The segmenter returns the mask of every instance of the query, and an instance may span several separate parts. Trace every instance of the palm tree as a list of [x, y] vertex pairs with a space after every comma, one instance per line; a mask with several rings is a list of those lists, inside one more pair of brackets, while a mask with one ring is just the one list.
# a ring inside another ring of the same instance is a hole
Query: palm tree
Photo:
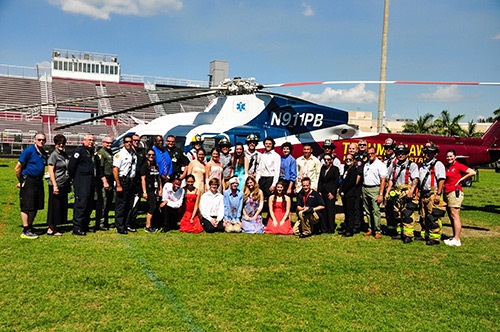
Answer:
[[469, 138], [476, 137], [481, 137], [482, 135], [482, 133], [476, 132], [476, 123], [474, 123], [474, 120], [472, 120], [468, 122], [468, 127], [466, 131], [465, 132], [466, 137], [471, 137]]
[[443, 110], [439, 118], [434, 121], [435, 131], [436, 133], [447, 136], [461, 136], [465, 134], [464, 130], [461, 127], [459, 123], [465, 116], [464, 113], [452, 118], [448, 110]]
[[433, 126], [432, 122], [431, 122], [434, 117], [435, 116], [429, 113], [428, 113], [423, 116], [419, 116], [419, 117], [416, 122], [407, 122], [403, 125], [403, 129], [402, 132], [405, 133], [429, 133]]
[[495, 120], [500, 120], [500, 108], [499, 108], [493, 112], [494, 116], [494, 118], [492, 122], [497, 121]]

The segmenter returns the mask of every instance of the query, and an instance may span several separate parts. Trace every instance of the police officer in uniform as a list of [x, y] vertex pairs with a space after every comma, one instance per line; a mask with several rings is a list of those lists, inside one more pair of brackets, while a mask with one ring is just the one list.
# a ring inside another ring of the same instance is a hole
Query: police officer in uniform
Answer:
[[68, 163], [68, 173], [73, 180], [75, 200], [73, 210], [73, 235], [85, 236], [87, 232], [95, 232], [95, 230], [89, 227], [90, 217], [92, 210], [93, 198], [95, 186], [96, 166], [94, 155], [94, 146], [95, 142], [93, 134], [88, 133], [85, 137], [82, 145], [76, 148]]
[[96, 190], [97, 198], [95, 216], [95, 229], [105, 231], [109, 230], [109, 212], [111, 208], [114, 195], [113, 161], [113, 157], [111, 147], [113, 142], [113, 138], [109, 136], [105, 136], [102, 141], [102, 146], [96, 153], [95, 157], [97, 173]]
[[[385, 196], [386, 205], [385, 206], [388, 225], [388, 229], [393, 229], [392, 239], [401, 239], [406, 244], [412, 242], [414, 235], [414, 220], [411, 215], [418, 209], [418, 200], [415, 195], [417, 186], [419, 181], [419, 172], [417, 164], [408, 159], [409, 147], [401, 143], [395, 148], [396, 163], [391, 163], [388, 169], [388, 184]], [[389, 220], [394, 221], [394, 225], [389, 225]]]
[[424, 147], [423, 151], [424, 157], [424, 161], [420, 167], [419, 171], [420, 185], [420, 221], [425, 232], [426, 245], [439, 245], [442, 232], [442, 223], [441, 219], [445, 214], [446, 203], [442, 201], [441, 197], [446, 176], [445, 168], [442, 162], [438, 161], [435, 157], [439, 151], [437, 146], [431, 142], [427, 142]]
[[118, 234], [128, 234], [128, 232], [136, 232], [135, 228], [131, 227], [130, 222], [132, 215], [132, 209], [134, 201], [135, 189], [134, 180], [136, 173], [137, 158], [132, 148], [132, 136], [126, 136], [123, 140], [123, 148], [113, 157], [113, 173], [116, 184], [115, 224]]

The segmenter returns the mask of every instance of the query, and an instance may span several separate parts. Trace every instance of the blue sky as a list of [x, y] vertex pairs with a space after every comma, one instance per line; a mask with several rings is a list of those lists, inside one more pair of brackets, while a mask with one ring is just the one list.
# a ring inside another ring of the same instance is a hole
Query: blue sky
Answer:
[[[253, 77], [264, 84], [306, 81], [356, 80], [379, 80], [383, 8], [384, 0], [265, 0], [240, 1], [206, 0], [0, 0], [0, 64], [31, 66], [49, 60], [53, 48], [118, 54], [123, 73], [142, 75], [207, 80], [210, 60], [225, 60], [229, 62], [230, 76]], [[390, 4], [387, 80], [463, 81], [500, 82], [500, 0], [391, 0]], [[466, 114], [466, 120], [476, 120], [478, 116], [490, 116], [500, 105], [500, 86], [416, 86], [388, 85], [387, 90], [386, 112], [388, 118], [414, 118], [427, 113], [438, 115], [443, 110], [449, 110], [452, 115]], [[377, 112], [378, 85], [334, 85], [275, 89], [276, 92], [293, 94], [322, 104], [350, 110]]]

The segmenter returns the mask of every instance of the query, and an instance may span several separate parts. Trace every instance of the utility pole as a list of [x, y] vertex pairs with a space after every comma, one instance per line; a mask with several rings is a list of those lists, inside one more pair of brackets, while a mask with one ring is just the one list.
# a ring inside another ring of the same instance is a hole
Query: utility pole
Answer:
[[[383, 21], [382, 44], [381, 58], [380, 75], [380, 81], [386, 81], [386, 74], [387, 52], [388, 24], [389, 10], [389, 4], [390, 0], [384, 0], [384, 16]], [[379, 99], [378, 104], [377, 127], [377, 132], [383, 132], [385, 123], [385, 103], [386, 87], [384, 82], [379, 85]]]

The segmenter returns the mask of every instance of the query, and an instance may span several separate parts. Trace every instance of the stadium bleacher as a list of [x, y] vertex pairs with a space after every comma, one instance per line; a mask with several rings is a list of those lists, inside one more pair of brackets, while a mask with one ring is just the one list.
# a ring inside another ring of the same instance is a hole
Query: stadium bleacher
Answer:
[[[97, 120], [84, 125], [73, 126], [57, 132], [53, 129], [58, 126], [57, 118], [58, 112], [64, 112], [65, 122], [73, 122], [73, 119], [68, 119], [68, 115], [75, 114], [74, 121], [87, 117], [113, 112], [136, 106], [147, 104], [153, 101], [166, 100], [177, 97], [192, 94], [188, 92], [179, 93], [175, 90], [187, 86], [158, 85], [150, 83], [124, 81], [120, 82], [105, 82], [42, 76], [38, 77], [12, 76], [0, 73], [0, 154], [7, 155], [16, 155], [25, 147], [31, 144], [34, 136], [39, 130], [46, 133], [49, 146], [53, 141], [53, 136], [59, 133], [64, 134], [67, 138], [69, 147], [81, 144], [83, 134], [89, 132], [95, 135], [98, 144], [106, 134], [115, 137], [136, 125], [135, 119], [148, 122], [163, 114], [172, 114], [180, 112], [203, 111], [210, 100], [208, 96], [183, 102], [159, 105], [116, 116], [111, 120]], [[42, 104], [48, 102], [56, 102], [55, 106], [48, 106], [10, 110], [5, 109], [22, 106]], [[104, 99], [97, 99], [77, 101], [72, 100], [106, 95], [112, 97]], [[157, 90], [168, 90], [172, 94], [157, 93]], [[127, 95], [113, 97], [118, 94]]]

